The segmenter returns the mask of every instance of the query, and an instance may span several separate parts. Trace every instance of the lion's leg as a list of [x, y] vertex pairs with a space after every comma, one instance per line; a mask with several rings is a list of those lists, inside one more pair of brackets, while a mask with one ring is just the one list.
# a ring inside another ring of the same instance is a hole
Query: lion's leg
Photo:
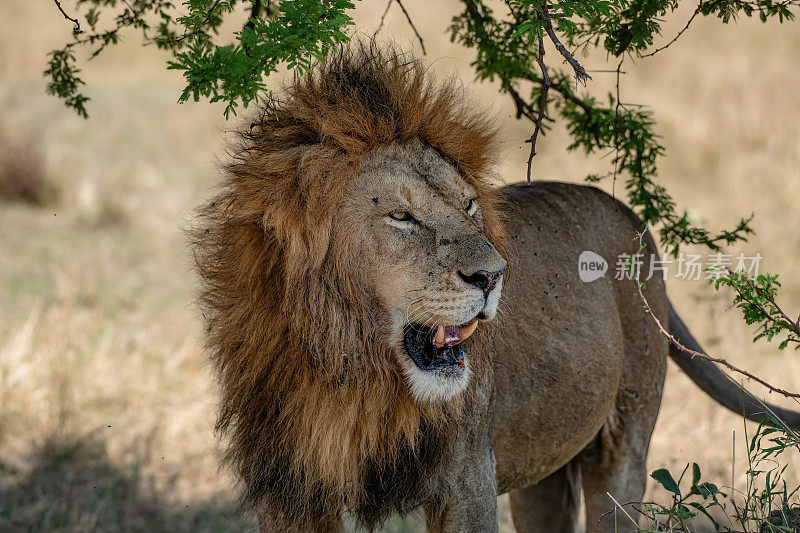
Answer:
[[576, 463], [570, 463], [536, 484], [522, 489], [515, 490], [510, 493], [510, 503], [513, 521], [516, 531], [520, 533], [573, 533], [577, 525], [581, 486], [579, 468]]
[[[640, 296], [625, 283], [614, 284], [617, 295], [617, 309], [624, 336], [622, 373], [614, 407], [597, 437], [579, 456], [586, 504], [586, 525], [588, 531], [609, 532], [637, 531], [635, 524], [619, 510], [616, 514], [617, 524], [615, 529], [613, 513], [607, 516], [597, 525], [601, 517], [615, 506], [609, 494], [620, 504], [642, 501], [647, 478], [646, 461], [650, 440], [659, 410], [665, 375], [668, 347], [649, 315], [643, 310]], [[653, 276], [647, 283], [644, 291], [652, 312], [664, 322], [667, 318], [667, 299], [663, 281], [660, 276]], [[647, 251], [641, 270], [642, 274], [648, 272], [651, 257]], [[648, 251], [656, 251], [655, 244], [649, 234], [645, 236]], [[626, 505], [627, 512], [636, 520], [636, 512]]]
[[[585, 496], [587, 531], [594, 531], [601, 517], [615, 506], [609, 494], [620, 504], [642, 501], [647, 478], [646, 460], [651, 436], [657, 417], [663, 385], [666, 361], [665, 344], [655, 336], [648, 338], [646, 330], [639, 335], [626, 338], [626, 361], [615, 406], [595, 440], [579, 456]], [[618, 532], [637, 531], [635, 524], [618, 509], [616, 528], [613, 514], [605, 517], [597, 528], [598, 532]], [[625, 508], [633, 518], [637, 518], [630, 508]], [[639, 320], [646, 318], [643, 312]]]
[[[647, 478], [646, 462], [650, 439], [657, 417], [664, 377], [665, 355], [656, 353], [656, 358], [650, 357], [652, 353], [662, 350], [665, 345], [661, 342], [655, 343], [656, 339], [649, 339], [653, 344], [648, 355], [651, 365], [630, 364], [624, 369], [622, 380], [615, 406], [596, 438], [578, 457], [584, 490], [587, 531], [616, 532], [638, 531], [634, 524], [623, 512], [617, 511], [616, 527], [613, 513], [607, 516], [597, 525], [602, 516], [615, 506], [609, 494], [620, 504], [642, 501]], [[626, 507], [630, 515], [636, 519], [635, 513]], [[645, 342], [646, 336], [638, 341]]]
[[[632, 532], [638, 531], [634, 523], [621, 511], [606, 513], [614, 509], [615, 505], [609, 494], [622, 505], [632, 502], [641, 502], [644, 495], [646, 479], [646, 450], [619, 443], [617, 449], [601, 451], [596, 449], [597, 445], [590, 452], [583, 455], [580, 462], [583, 481], [586, 511], [586, 531], [597, 531], [601, 533]], [[624, 508], [632, 517], [636, 518], [636, 513], [628, 505]], [[605, 427], [597, 440], [604, 441], [603, 433], [608, 433]]]

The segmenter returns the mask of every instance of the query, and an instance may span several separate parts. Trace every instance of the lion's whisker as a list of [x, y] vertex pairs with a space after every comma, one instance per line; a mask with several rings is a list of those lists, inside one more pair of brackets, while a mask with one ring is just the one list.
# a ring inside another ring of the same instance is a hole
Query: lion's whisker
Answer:
[[424, 307], [421, 307], [409, 316], [407, 316], [406, 323], [410, 323], [415, 321], [420, 318], [434, 314], [435, 311]]
[[410, 316], [418, 313], [419, 312], [425, 312], [425, 306], [423, 302], [422, 304], [423, 299], [421, 298], [416, 301], [409, 304], [406, 309], [405, 314], [405, 320], [407, 324], [410, 320]]

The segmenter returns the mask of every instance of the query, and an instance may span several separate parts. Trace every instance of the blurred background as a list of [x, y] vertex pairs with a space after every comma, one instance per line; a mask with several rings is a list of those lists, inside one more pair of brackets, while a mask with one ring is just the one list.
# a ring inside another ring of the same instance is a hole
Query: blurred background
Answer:
[[[142, 49], [137, 34], [82, 66], [88, 86], [90, 120], [82, 120], [43, 90], [46, 53], [69, 40], [71, 27], [50, 1], [5, 0], [0, 30], [0, 530], [126, 531], [131, 530], [194, 531], [255, 530], [253, 518], [237, 514], [233, 477], [218, 467], [219, 451], [213, 431], [217, 393], [204, 357], [202, 324], [194, 299], [197, 286], [184, 230], [191, 225], [193, 209], [212, 193], [228, 134], [239, 122], [225, 123], [220, 105], [175, 103], [183, 86], [180, 74], [165, 70], [166, 55], [152, 48]], [[761, 271], [780, 273], [786, 310], [800, 312], [800, 74], [800, 22], [783, 25], [746, 20], [728, 26], [700, 18], [678, 42], [652, 58], [626, 63], [621, 92], [623, 101], [650, 106], [668, 151], [660, 166], [660, 183], [701, 223], [713, 229], [732, 226], [739, 217], [754, 212], [757, 235], [729, 252], [762, 255]], [[742, 420], [711, 401], [670, 363], [661, 414], [653, 437], [648, 466], [680, 471], [689, 460], [700, 463], [705, 479], [724, 485], [744, 483], [744, 429]], [[752, 331], [730, 305], [730, 294], [716, 294], [701, 281], [670, 279], [667, 287], [676, 306], [710, 353], [722, 356], [785, 389], [800, 390], [800, 354], [750, 342]], [[452, 0], [404, 1], [424, 39], [433, 72], [459, 75], [471, 88], [475, 103], [505, 117], [503, 181], [524, 180], [530, 124], [514, 121], [511, 100], [490, 83], [474, 84], [470, 52], [450, 43], [446, 28], [458, 7]], [[557, 126], [540, 143], [534, 165], [535, 179], [580, 181], [590, 172], [605, 173], [609, 162], [566, 151], [568, 136]], [[594, 78], [586, 90], [602, 97], [613, 87], [614, 73], [592, 72], [617, 67], [601, 55], [581, 58]], [[411, 30], [395, 3], [381, 32], [406, 48], [420, 50]], [[357, 27], [371, 35], [386, 3], [364, 0], [357, 5]], [[664, 43], [682, 27], [694, 7], [688, 5], [665, 24]], [[387, 524], [387, 531], [419, 528], [419, 519]], [[501, 499], [502, 529], [510, 530], [505, 496]], [[799, 482], [798, 464], [792, 463], [787, 478]], [[650, 486], [648, 497], [664, 498]]]

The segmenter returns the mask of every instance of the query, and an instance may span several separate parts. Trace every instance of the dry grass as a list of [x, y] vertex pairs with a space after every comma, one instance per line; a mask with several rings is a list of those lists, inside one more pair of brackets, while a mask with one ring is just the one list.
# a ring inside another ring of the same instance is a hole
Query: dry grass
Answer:
[[[202, 329], [192, 300], [195, 286], [182, 229], [214, 181], [225, 129], [219, 106], [175, 104], [182, 80], [164, 69], [165, 57], [155, 50], [140, 51], [136, 39], [85, 66], [93, 118], [83, 122], [44, 93], [41, 75], [46, 52], [68, 38], [70, 27], [49, 3], [13, 0], [0, 24], [0, 99], [6, 131], [36, 131], [44, 167], [62, 192], [57, 200], [41, 206], [0, 204], [0, 529], [209, 530], [255, 528], [251, 518], [236, 518], [231, 477], [218, 471], [213, 426], [215, 389], [202, 355]], [[797, 27], [745, 22], [728, 28], [702, 19], [679, 43], [655, 58], [628, 66], [622, 93], [626, 101], [651, 104], [669, 153], [661, 168], [662, 182], [706, 224], [715, 227], [731, 223], [736, 216], [755, 211], [758, 236], [734, 251], [761, 252], [766, 270], [783, 273], [786, 306], [798, 312], [800, 297], [797, 260], [800, 243], [800, 113]], [[650, 466], [677, 469], [691, 459], [703, 464], [706, 475], [722, 483], [731, 478], [731, 432], [741, 436], [742, 420], [718, 407], [671, 365], [661, 413], [651, 448]], [[726, 312], [728, 298], [711, 294], [702, 283], [670, 280], [671, 297], [709, 349], [785, 387], [800, 390], [800, 363], [795, 352], [776, 353], [767, 345], [753, 345], [735, 310]], [[470, 53], [450, 44], [442, 30], [455, 3], [437, 6], [434, 18], [425, 2], [407, 0], [438, 72], [456, 72], [471, 81]], [[580, 181], [587, 172], [604, 168], [605, 162], [566, 152], [566, 133], [557, 129], [542, 142], [536, 162], [537, 178]], [[490, 84], [475, 87], [478, 99], [508, 116], [506, 178], [513, 181], [523, 178], [528, 125], [513, 122], [511, 105]], [[413, 37], [401, 14], [392, 9], [386, 28], [400, 43], [413, 44]], [[383, 9], [380, 1], [359, 4], [359, 22], [372, 25]], [[612, 85], [611, 76], [598, 73], [590, 89], [601, 96]], [[604, 58], [584, 58], [589, 69], [608, 68]], [[680, 16], [669, 23], [673, 31], [681, 26]], [[733, 478], [741, 484], [743, 469], [737, 468]], [[736, 464], [743, 464], [741, 439]], [[510, 523], [503, 503], [503, 528]], [[791, 479], [799, 480], [795, 463]]]

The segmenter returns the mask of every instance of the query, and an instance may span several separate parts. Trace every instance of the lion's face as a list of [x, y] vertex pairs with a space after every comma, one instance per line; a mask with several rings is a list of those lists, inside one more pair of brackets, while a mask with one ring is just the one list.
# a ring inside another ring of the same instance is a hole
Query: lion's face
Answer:
[[464, 343], [482, 321], [493, 319], [497, 312], [506, 262], [489, 241], [484, 230], [484, 220], [476, 190], [434, 149], [419, 142], [387, 147], [365, 161], [354, 183], [347, 193], [340, 219], [358, 234], [359, 262], [370, 269], [371, 289], [390, 316], [394, 351], [414, 396], [419, 401], [446, 400], [465, 389], [470, 376], [469, 343]]

